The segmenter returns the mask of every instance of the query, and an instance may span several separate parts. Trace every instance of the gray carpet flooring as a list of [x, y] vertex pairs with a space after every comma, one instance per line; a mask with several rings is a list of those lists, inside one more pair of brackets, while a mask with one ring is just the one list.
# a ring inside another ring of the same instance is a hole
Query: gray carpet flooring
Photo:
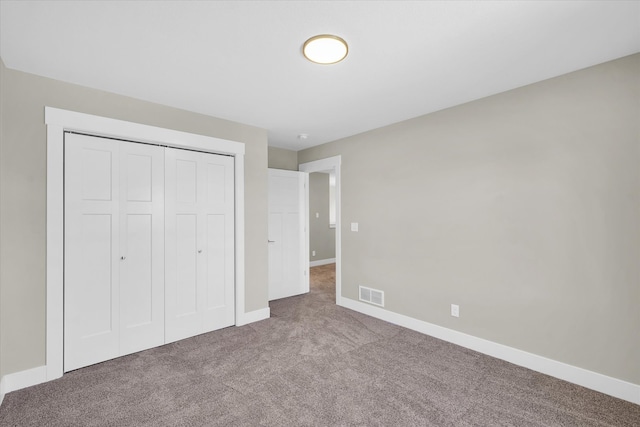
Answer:
[[272, 318], [246, 326], [228, 328], [70, 372], [57, 380], [7, 394], [0, 410], [0, 426], [373, 426], [640, 426], [640, 406], [555, 379], [334, 305], [333, 265], [312, 268], [312, 288], [309, 294], [271, 302]]

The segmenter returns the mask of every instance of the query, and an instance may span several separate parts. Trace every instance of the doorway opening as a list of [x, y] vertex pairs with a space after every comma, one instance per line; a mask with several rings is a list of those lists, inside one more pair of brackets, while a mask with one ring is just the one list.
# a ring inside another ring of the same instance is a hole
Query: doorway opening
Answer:
[[[323, 172], [319, 176], [318, 181], [325, 181], [330, 185], [334, 203], [327, 211], [328, 226], [332, 233], [327, 233], [328, 237], [335, 232], [335, 242], [333, 246], [334, 251], [323, 250], [325, 254], [336, 255], [332, 257], [320, 254], [318, 249], [309, 248], [311, 256], [305, 261], [310, 266], [310, 279], [314, 281], [314, 276], [321, 277], [320, 282], [325, 283], [332, 275], [330, 271], [335, 262], [335, 303], [341, 306], [341, 219], [340, 177], [341, 155], [298, 165], [299, 171], [310, 173], [310, 184], [306, 191], [309, 192], [311, 187], [311, 176], [315, 173]], [[318, 210], [310, 210], [312, 194], [307, 194], [307, 210], [310, 214], [310, 223], [306, 230], [307, 239], [310, 243], [310, 234], [312, 227], [312, 222], [318, 213], [317, 219], [321, 219]], [[321, 228], [324, 221], [318, 221]], [[312, 256], [314, 250], [316, 250], [316, 257]], [[319, 242], [311, 242], [312, 246]]]

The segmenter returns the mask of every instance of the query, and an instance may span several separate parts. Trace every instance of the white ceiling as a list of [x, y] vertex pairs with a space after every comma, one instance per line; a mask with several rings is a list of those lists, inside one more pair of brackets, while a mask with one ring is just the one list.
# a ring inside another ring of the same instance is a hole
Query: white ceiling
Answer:
[[[269, 131], [269, 145], [299, 150], [580, 69], [640, 51], [640, 1], [457, 1], [404, 2], [400, 1], [255, 1], [251, 2], [177, 1], [0, 1], [0, 54], [6, 67], [265, 128]], [[324, 32], [342, 36], [350, 45], [349, 57], [340, 64], [325, 66], [309, 63], [300, 53], [305, 39]], [[296, 137], [302, 132], [310, 135], [304, 142]]]

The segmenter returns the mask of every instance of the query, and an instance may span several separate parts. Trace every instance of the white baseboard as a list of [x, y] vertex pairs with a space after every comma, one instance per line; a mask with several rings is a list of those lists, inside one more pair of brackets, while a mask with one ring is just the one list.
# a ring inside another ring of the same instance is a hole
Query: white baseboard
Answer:
[[0, 394], [3, 400], [4, 394], [24, 388], [42, 383], [47, 381], [47, 370], [46, 366], [41, 366], [34, 368], [6, 375], [0, 380]]
[[[338, 300], [339, 305], [403, 327], [453, 343], [508, 362], [622, 399], [640, 405], [640, 385], [631, 383], [591, 371], [476, 337], [413, 318], [389, 311], [385, 309], [343, 297]], [[47, 369], [45, 365], [27, 370], [6, 375], [0, 379], [0, 404], [7, 393], [47, 381]], [[243, 314], [242, 321], [237, 326], [244, 325], [266, 319], [270, 317], [269, 307]]]
[[403, 315], [378, 307], [348, 298], [342, 297], [337, 304], [342, 306], [400, 326], [456, 344], [502, 360], [594, 390], [640, 405], [640, 385], [635, 384], [577, 367], [480, 338]]
[[245, 313], [237, 320], [236, 326], [242, 326], [251, 323], [270, 318], [270, 307], [265, 308], [246, 313]]
[[311, 261], [310, 260], [309, 266], [312, 267], [320, 266], [330, 264], [336, 263], [336, 258], [332, 258], [328, 259]]

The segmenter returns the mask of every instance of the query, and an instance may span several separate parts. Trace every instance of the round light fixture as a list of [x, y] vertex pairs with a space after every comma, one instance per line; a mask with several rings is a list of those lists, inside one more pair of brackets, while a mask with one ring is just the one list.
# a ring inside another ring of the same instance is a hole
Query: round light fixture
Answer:
[[337, 36], [324, 34], [312, 37], [305, 42], [303, 46], [303, 54], [308, 60], [315, 63], [327, 65], [330, 64], [334, 64], [343, 60], [348, 55], [348, 46], [344, 39]]

